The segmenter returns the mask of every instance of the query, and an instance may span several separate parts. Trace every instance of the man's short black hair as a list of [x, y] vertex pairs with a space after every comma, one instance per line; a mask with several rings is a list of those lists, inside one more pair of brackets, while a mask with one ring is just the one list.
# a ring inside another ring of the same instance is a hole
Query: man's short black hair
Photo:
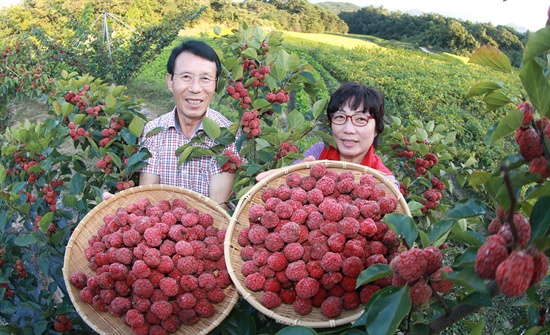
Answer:
[[170, 75], [174, 76], [174, 71], [175, 61], [178, 55], [184, 52], [187, 52], [204, 59], [214, 62], [216, 65], [216, 80], [221, 74], [221, 63], [217, 53], [211, 46], [206, 43], [202, 41], [196, 40], [188, 40], [183, 42], [173, 49], [167, 63], [167, 71]]

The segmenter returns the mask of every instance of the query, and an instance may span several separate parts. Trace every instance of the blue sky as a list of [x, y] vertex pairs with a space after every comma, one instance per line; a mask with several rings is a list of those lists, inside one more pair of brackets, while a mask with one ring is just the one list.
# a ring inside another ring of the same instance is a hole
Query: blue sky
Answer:
[[[544, 27], [548, 16], [548, 10], [550, 6], [550, 0], [438, 0], [343, 0], [340, 2], [346, 2], [355, 4], [362, 7], [372, 5], [376, 7], [382, 6], [387, 9], [394, 11], [399, 10], [406, 12], [410, 10], [416, 9], [422, 12], [431, 13], [438, 13], [444, 15], [474, 22], [490, 22], [495, 26], [500, 24], [504, 25], [512, 23], [516, 25], [530, 30], [535, 31]], [[311, 3], [317, 3], [329, 0], [310, 0]]]

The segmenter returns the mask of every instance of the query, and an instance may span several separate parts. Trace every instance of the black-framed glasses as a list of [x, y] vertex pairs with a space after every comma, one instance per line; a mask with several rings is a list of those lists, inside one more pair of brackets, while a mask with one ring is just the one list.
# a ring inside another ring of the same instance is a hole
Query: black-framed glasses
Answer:
[[362, 113], [358, 113], [351, 115], [345, 115], [347, 114], [337, 112], [337, 113], [332, 114], [331, 119], [330, 117], [330, 122], [337, 125], [344, 125], [347, 121], [348, 117], [350, 119], [353, 125], [361, 127], [366, 126], [370, 120], [375, 118], [370, 115]]

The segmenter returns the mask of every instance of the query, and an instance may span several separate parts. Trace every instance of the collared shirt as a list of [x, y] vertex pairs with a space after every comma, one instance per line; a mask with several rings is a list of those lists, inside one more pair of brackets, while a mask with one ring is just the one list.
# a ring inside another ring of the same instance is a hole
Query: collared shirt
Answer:
[[[177, 186], [192, 190], [209, 197], [210, 178], [211, 176], [222, 172], [221, 167], [218, 165], [214, 156], [201, 156], [192, 158], [189, 162], [184, 162], [178, 168], [178, 161], [179, 157], [175, 153], [178, 148], [190, 142], [194, 138], [204, 133], [202, 122], [189, 140], [182, 134], [176, 121], [176, 108], [170, 112], [165, 114], [147, 123], [144, 128], [143, 135], [141, 139], [141, 145], [149, 150], [152, 157], [146, 160], [147, 165], [140, 172], [158, 175], [160, 179], [159, 183]], [[208, 109], [205, 116], [213, 120], [221, 127], [228, 128], [232, 123], [220, 113], [208, 107]], [[196, 143], [193, 145], [198, 145], [204, 148], [210, 148], [219, 144], [211, 138], [205, 135], [205, 141], [201, 144]], [[145, 135], [155, 128], [163, 128], [159, 132], [149, 137]], [[234, 142], [225, 148], [237, 154]]]

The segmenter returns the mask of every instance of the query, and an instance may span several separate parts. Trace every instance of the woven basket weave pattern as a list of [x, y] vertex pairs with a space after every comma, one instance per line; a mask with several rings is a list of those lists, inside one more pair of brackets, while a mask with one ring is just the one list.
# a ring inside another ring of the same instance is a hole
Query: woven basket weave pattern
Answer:
[[255, 204], [264, 204], [261, 198], [263, 191], [269, 188], [276, 188], [286, 183], [286, 176], [291, 173], [298, 173], [301, 177], [309, 175], [311, 166], [320, 163], [340, 174], [344, 171], [351, 171], [355, 176], [355, 181], [359, 182], [359, 177], [364, 173], [372, 174], [380, 183], [380, 187], [388, 194], [393, 194], [398, 200], [396, 212], [411, 215], [406, 201], [395, 184], [382, 173], [376, 170], [356, 164], [336, 161], [315, 161], [302, 163], [284, 168], [269, 175], [256, 185], [241, 198], [236, 208], [227, 231], [225, 242], [225, 253], [227, 268], [238, 291], [250, 304], [265, 315], [274, 319], [278, 322], [291, 325], [301, 325], [316, 328], [333, 327], [353, 322], [361, 315], [364, 309], [362, 305], [355, 310], [344, 310], [337, 319], [328, 319], [322, 315], [320, 308], [313, 308], [312, 312], [304, 316], [297, 314], [291, 304], [282, 304], [274, 309], [268, 309], [261, 304], [262, 291], [254, 292], [245, 287], [246, 278], [241, 272], [241, 268], [244, 262], [239, 254], [242, 248], [237, 241], [239, 233], [250, 226], [248, 215], [250, 207]]
[[[96, 273], [90, 269], [88, 260], [85, 258], [84, 249], [88, 247], [88, 241], [92, 236], [97, 234], [99, 228], [104, 224], [103, 219], [106, 214], [114, 214], [118, 208], [125, 207], [143, 197], [148, 198], [153, 205], [162, 200], [172, 201], [177, 198], [186, 200], [188, 207], [194, 207], [202, 213], [208, 213], [213, 217], [214, 221], [213, 225], [220, 229], [226, 229], [230, 221], [230, 217], [225, 210], [211, 200], [195, 192], [177, 187], [165, 185], [148, 185], [131, 188], [120, 192], [109, 199], [100, 203], [86, 215], [74, 231], [68, 243], [64, 259], [63, 275], [71, 301], [82, 318], [90, 327], [100, 334], [110, 335], [127, 334], [133, 334], [129, 326], [125, 325], [121, 318], [113, 316], [107, 312], [100, 312], [94, 309], [92, 305], [82, 301], [79, 295], [79, 290], [70, 283], [70, 276], [80, 270], [89, 276]], [[209, 318], [202, 318], [193, 326], [182, 325], [177, 332], [173, 333], [178, 335], [199, 334], [207, 334], [224, 320], [238, 300], [238, 293], [232, 284], [224, 290], [225, 298], [221, 303], [214, 304], [215, 314]]]

